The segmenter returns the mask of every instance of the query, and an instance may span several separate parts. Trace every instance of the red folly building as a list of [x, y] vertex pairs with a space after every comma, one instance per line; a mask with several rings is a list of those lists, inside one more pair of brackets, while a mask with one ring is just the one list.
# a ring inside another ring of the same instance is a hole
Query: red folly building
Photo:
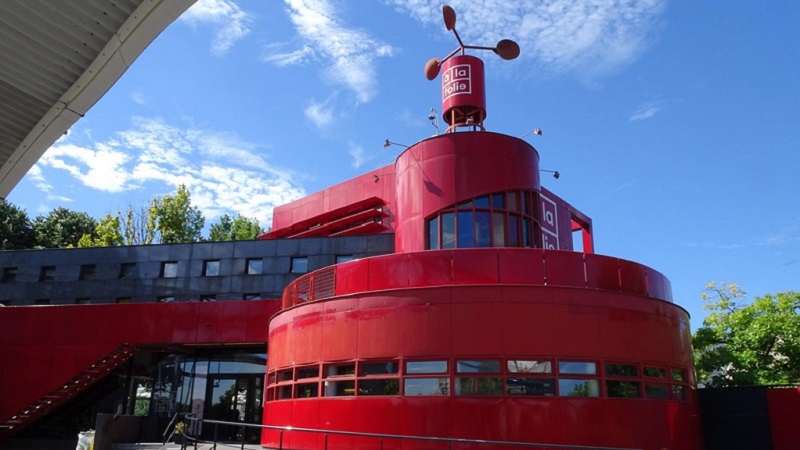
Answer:
[[[443, 118], [449, 125], [447, 132], [406, 147], [395, 163], [276, 209], [271, 238], [394, 233], [395, 253], [344, 262], [304, 275], [285, 287], [281, 310], [269, 322], [269, 357], [263, 420], [266, 425], [402, 435], [535, 443], [557, 446], [594, 446], [648, 449], [700, 449], [702, 444], [687, 311], [672, 302], [670, 283], [664, 275], [642, 264], [593, 253], [592, 220], [540, 184], [539, 153], [523, 139], [484, 131], [485, 108], [482, 61], [464, 54], [429, 64], [431, 79], [442, 69]], [[313, 448], [354, 448], [377, 443], [354, 435], [325, 438], [311, 433], [264, 430], [261, 443], [266, 447]], [[432, 448], [430, 442], [392, 440], [382, 444], [394, 448]]]

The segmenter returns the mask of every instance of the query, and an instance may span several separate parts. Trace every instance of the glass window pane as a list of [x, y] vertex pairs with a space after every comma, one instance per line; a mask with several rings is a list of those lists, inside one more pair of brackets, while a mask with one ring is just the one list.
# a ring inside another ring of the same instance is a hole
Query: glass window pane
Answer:
[[454, 391], [456, 395], [501, 395], [503, 390], [502, 378], [483, 378], [465, 377], [463, 378], [456, 378], [454, 382]]
[[295, 386], [295, 398], [313, 398], [319, 396], [319, 384], [315, 382], [313, 383], [300, 383]]
[[508, 247], [520, 247], [519, 234], [519, 217], [515, 215], [509, 215], [508, 220], [509, 221], [508, 225]]
[[523, 235], [523, 247], [531, 247], [533, 246], [532, 242], [530, 229], [531, 227], [531, 223], [530, 219], [523, 219], [523, 229], [522, 227]]
[[630, 364], [623, 364], [607, 363], [605, 366], [605, 372], [607, 376], [634, 377], [638, 377], [638, 369], [636, 365]]
[[671, 373], [672, 380], [682, 382], [686, 382], [685, 371], [681, 369], [673, 369], [672, 368]]
[[330, 377], [341, 376], [351, 376], [355, 374], [355, 363], [348, 363], [350, 364], [345, 364], [331, 365], [326, 368], [326, 376]]
[[311, 378], [315, 378], [319, 376], [319, 367], [316, 366], [312, 367], [298, 368], [297, 371], [297, 379]]
[[278, 399], [291, 399], [292, 397], [292, 386], [290, 385], [285, 385], [287, 386], [282, 386], [278, 388]]
[[474, 226], [473, 211], [462, 211], [458, 213], [457, 227], [458, 229], [458, 237], [457, 248], [469, 248], [474, 247]]
[[600, 395], [599, 384], [597, 380], [565, 379], [558, 379], [559, 391], [559, 395], [562, 396], [589, 397], [599, 397]]
[[136, 265], [133, 263], [122, 263], [121, 266], [119, 276], [120, 279], [129, 279], [133, 278]]
[[287, 370], [283, 370], [279, 372], [278, 373], [277, 377], [279, 382], [288, 381], [289, 381], [293, 380], [293, 376], [291, 368]]
[[455, 242], [456, 238], [455, 231], [455, 215], [452, 213], [443, 213], [441, 216], [442, 224], [441, 222], [442, 237], [442, 241], [441, 248], [444, 249], [455, 248]]
[[394, 361], [390, 361], [386, 362], [380, 362], [360, 363], [360, 376], [376, 375], [381, 374], [394, 374], [398, 373], [399, 366], [398, 362]]
[[483, 196], [475, 198], [475, 207], [478, 208], [487, 208], [490, 206], [489, 197], [487, 196]]
[[667, 385], [649, 384], [645, 384], [645, 398], [664, 399], [668, 399], [668, 389]]
[[355, 259], [354, 255], [350, 254], [352, 255], [337, 255], [335, 260], [336, 264], [339, 264], [352, 261]]
[[551, 361], [520, 360], [509, 360], [507, 363], [507, 370], [511, 373], [552, 373], [552, 365]]
[[492, 207], [495, 209], [505, 209], [505, 194], [503, 193], [496, 193], [491, 196], [492, 203]]
[[460, 209], [472, 209], [473, 205], [472, 200], [469, 200], [458, 204], [457, 208]]
[[609, 397], [620, 398], [633, 398], [641, 396], [640, 389], [640, 382], [608, 380], [606, 382], [607, 394]]
[[517, 192], [508, 192], [507, 194], [508, 210], [511, 211], [517, 211], [519, 210], [518, 205]]
[[399, 395], [399, 379], [366, 379], [364, 380], [359, 380], [358, 387], [359, 385], [358, 391], [359, 395]]
[[559, 373], [564, 374], [590, 374], [594, 375], [597, 374], [596, 363], [592, 362], [564, 361], [559, 361]]
[[506, 246], [505, 231], [505, 213], [494, 212], [492, 215], [492, 221], [493, 247], [502, 247]]
[[520, 202], [521, 210], [522, 214], [527, 215], [529, 215], [530, 207], [530, 193], [525, 191], [521, 191], [520, 194], [521, 201]]
[[475, 213], [476, 247], [489, 247], [491, 244], [490, 240], [491, 236], [490, 233], [490, 213], [487, 211], [479, 211]]
[[204, 262], [204, 270], [203, 272], [204, 276], [219, 276], [219, 260], [209, 260]]
[[162, 277], [166, 278], [170, 278], [177, 277], [177, 262], [162, 262]]
[[508, 378], [506, 381], [507, 386], [506, 391], [508, 395], [525, 395], [548, 396], [555, 396], [555, 379], [547, 378]]
[[406, 363], [406, 374], [446, 373], [448, 372], [447, 361], [411, 361]]
[[404, 395], [408, 396], [417, 395], [449, 395], [449, 378], [406, 378], [404, 381]]
[[678, 400], [687, 400], [687, 396], [685, 386], [679, 385], [672, 385], [672, 395], [673, 399]]
[[661, 378], [666, 378], [666, 373], [665, 369], [661, 368], [653, 367], [648, 367], [644, 366], [643, 369], [644, 376], [648, 377]]
[[463, 360], [457, 362], [456, 373], [496, 373], [500, 372], [500, 362], [495, 360]]
[[439, 249], [439, 242], [438, 217], [434, 217], [428, 221], [428, 249]]
[[247, 274], [250, 275], [262, 274], [263, 263], [263, 259], [247, 259]]
[[300, 274], [308, 272], [308, 257], [295, 257], [291, 259], [291, 272]]
[[325, 397], [337, 396], [355, 396], [355, 380], [342, 380], [340, 381], [325, 381], [324, 384], [325, 387], [324, 394]]

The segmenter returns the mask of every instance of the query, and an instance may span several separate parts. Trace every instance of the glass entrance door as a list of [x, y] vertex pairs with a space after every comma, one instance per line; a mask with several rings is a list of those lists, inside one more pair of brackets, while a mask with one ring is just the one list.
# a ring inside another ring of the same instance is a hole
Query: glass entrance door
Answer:
[[[210, 375], [209, 380], [206, 401], [206, 405], [210, 405], [205, 416], [208, 419], [230, 422], [253, 423], [260, 423], [261, 415], [262, 378], [257, 375]], [[237, 426], [227, 426], [219, 425], [216, 436], [218, 440], [238, 442], [242, 440], [242, 428]], [[257, 429], [244, 428], [244, 442], [257, 442], [259, 434]], [[206, 438], [214, 438], [214, 428], [212, 423], [206, 427]]]

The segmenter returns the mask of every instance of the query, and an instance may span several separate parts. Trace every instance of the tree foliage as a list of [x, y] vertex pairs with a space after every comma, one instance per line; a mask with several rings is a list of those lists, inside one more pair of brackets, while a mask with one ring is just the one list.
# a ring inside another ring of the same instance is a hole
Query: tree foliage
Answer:
[[176, 194], [154, 199], [151, 207], [150, 214], [155, 217], [157, 230], [160, 236], [160, 242], [170, 244], [196, 242], [201, 239], [201, 233], [205, 220], [199, 208], [191, 205], [191, 195], [185, 185], [180, 185]]
[[800, 293], [791, 291], [757, 297], [749, 304], [744, 301], [746, 294], [734, 284], [710, 283], [702, 295], [709, 313], [700, 328], [693, 335], [696, 368], [699, 381], [710, 387], [780, 384], [800, 384]]
[[0, 250], [10, 250], [32, 248], [35, 243], [35, 234], [33, 229], [33, 225], [25, 210], [5, 201], [0, 201]]
[[155, 207], [157, 203], [157, 199], [153, 198], [149, 204], [144, 204], [137, 206], [130, 204], [124, 215], [121, 214], [121, 228], [125, 245], [149, 245], [153, 243], [156, 235], [156, 222]]
[[60, 207], [53, 210], [46, 216], [38, 216], [35, 221], [33, 227], [35, 235], [35, 245], [40, 247], [49, 248], [57, 248], [76, 247], [84, 234], [92, 234], [96, 226], [96, 221], [86, 213], [73, 211]]
[[211, 225], [209, 232], [209, 240], [212, 241], [252, 240], [257, 238], [263, 231], [259, 224], [258, 220], [244, 217], [240, 214], [235, 218], [231, 218], [228, 214], [223, 214], [220, 218], [218, 223]]
[[108, 214], [100, 220], [92, 234], [84, 234], [78, 243], [78, 247], [105, 247], [121, 245], [125, 242], [120, 230], [121, 226], [119, 215], [114, 215]]

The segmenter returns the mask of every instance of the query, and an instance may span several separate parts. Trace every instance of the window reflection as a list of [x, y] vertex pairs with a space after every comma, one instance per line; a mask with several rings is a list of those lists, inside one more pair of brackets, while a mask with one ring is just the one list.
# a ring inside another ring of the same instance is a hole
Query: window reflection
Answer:
[[599, 397], [600, 395], [599, 384], [597, 380], [575, 379], [558, 379], [559, 391], [559, 395], [562, 396], [585, 397]]
[[497, 377], [487, 378], [461, 377], [463, 378], [456, 378], [454, 388], [456, 395], [501, 395], [503, 391], [503, 387], [502, 378]]
[[592, 362], [564, 361], [559, 361], [559, 372], [563, 374], [590, 374], [594, 375], [597, 374], [596, 363]]
[[555, 379], [549, 378], [508, 378], [506, 382], [507, 384], [507, 393], [510, 395], [522, 395], [545, 396], [555, 396]]
[[421, 395], [449, 395], [449, 378], [408, 378], [404, 380], [404, 395], [408, 396]]
[[463, 360], [457, 362], [456, 369], [457, 373], [496, 373], [500, 372], [500, 362], [495, 360]]
[[442, 248], [445, 249], [451, 248], [455, 248], [455, 217], [453, 213], [445, 213], [441, 215], [442, 225], [441, 223], [442, 233]]
[[447, 365], [447, 361], [417, 361], [413, 362], [411, 361], [406, 363], [406, 374], [413, 374], [436, 373], [447, 373], [448, 369]]
[[476, 236], [475, 243], [475, 247], [487, 247], [491, 246], [490, 221], [490, 213], [487, 211], [477, 211], [475, 214], [475, 232]]
[[458, 235], [457, 246], [460, 248], [469, 248], [474, 247], [474, 224], [473, 213], [470, 211], [467, 212], [461, 211], [458, 212], [457, 221]]
[[520, 360], [509, 360], [507, 363], [507, 371], [514, 373], [552, 373], [552, 365], [551, 361]]

